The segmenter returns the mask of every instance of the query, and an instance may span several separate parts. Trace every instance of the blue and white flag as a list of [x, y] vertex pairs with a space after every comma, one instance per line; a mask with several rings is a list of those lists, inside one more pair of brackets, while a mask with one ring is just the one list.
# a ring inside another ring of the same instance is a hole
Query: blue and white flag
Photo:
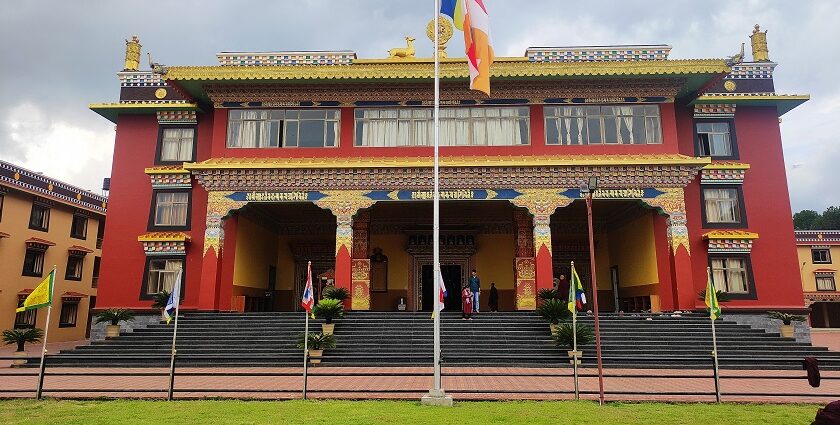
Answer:
[[175, 315], [180, 301], [180, 293], [182, 276], [183, 270], [179, 270], [169, 298], [166, 305], [164, 309], [164, 316], [166, 319], [166, 323], [169, 324], [172, 319]]

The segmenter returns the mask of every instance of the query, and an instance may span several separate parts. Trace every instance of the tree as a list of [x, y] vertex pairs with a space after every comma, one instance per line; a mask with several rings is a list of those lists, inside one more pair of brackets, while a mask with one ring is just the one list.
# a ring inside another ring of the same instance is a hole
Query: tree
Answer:
[[829, 206], [822, 214], [822, 225], [824, 230], [840, 230], [840, 207], [834, 206]]
[[821, 217], [820, 214], [813, 210], [804, 210], [794, 214], [793, 216], [794, 228], [797, 230], [807, 230], [811, 229], [814, 221]]

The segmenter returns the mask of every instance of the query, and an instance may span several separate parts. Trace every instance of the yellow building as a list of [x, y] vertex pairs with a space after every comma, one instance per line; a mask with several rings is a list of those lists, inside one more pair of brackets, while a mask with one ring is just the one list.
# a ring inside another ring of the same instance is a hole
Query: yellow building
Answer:
[[107, 198], [0, 160], [0, 330], [16, 327], [30, 327], [45, 328], [47, 315], [45, 308], [15, 314], [15, 310], [32, 290], [48, 275], [52, 268], [56, 268], [53, 309], [50, 321], [49, 341], [54, 342], [86, 339], [89, 328], [89, 313], [95, 302]]
[[840, 328], [840, 294], [836, 280], [837, 269], [840, 262], [840, 230], [808, 230], [806, 231], [796, 231], [796, 239], [805, 304], [811, 308], [810, 321], [812, 328]]

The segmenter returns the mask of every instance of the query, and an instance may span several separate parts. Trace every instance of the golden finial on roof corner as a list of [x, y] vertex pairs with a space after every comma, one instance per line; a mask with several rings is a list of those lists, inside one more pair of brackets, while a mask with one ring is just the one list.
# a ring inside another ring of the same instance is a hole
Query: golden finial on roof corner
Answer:
[[140, 62], [141, 46], [139, 39], [137, 35], [133, 35], [131, 40], [125, 40], [126, 43], [124, 71], [138, 71]]
[[[439, 57], [441, 59], [447, 58], [445, 50], [448, 44], [454, 33], [454, 28], [452, 23], [442, 15], [438, 19], [439, 24], [438, 25], [439, 36], [437, 48]], [[435, 39], [434, 26], [434, 18], [427, 24], [426, 31], [427, 37], [434, 43]]]
[[768, 30], [761, 32], [759, 24], [755, 24], [752, 35], [750, 36], [751, 40], [752, 52], [754, 62], [764, 62], [769, 61], [769, 54], [766, 35]]
[[408, 47], [394, 48], [389, 50], [389, 59], [396, 59], [415, 58], [415, 49], [413, 43], [416, 39], [412, 37], [406, 36], [405, 39]]

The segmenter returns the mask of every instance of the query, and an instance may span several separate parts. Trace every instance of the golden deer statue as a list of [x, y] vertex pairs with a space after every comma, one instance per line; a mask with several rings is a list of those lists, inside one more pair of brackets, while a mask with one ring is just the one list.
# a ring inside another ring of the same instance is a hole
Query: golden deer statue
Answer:
[[404, 58], [415, 58], [415, 49], [413, 43], [415, 40], [415, 38], [406, 36], [405, 39], [407, 43], [407, 47], [403, 48], [394, 48], [389, 50], [389, 58], [395, 59]]

